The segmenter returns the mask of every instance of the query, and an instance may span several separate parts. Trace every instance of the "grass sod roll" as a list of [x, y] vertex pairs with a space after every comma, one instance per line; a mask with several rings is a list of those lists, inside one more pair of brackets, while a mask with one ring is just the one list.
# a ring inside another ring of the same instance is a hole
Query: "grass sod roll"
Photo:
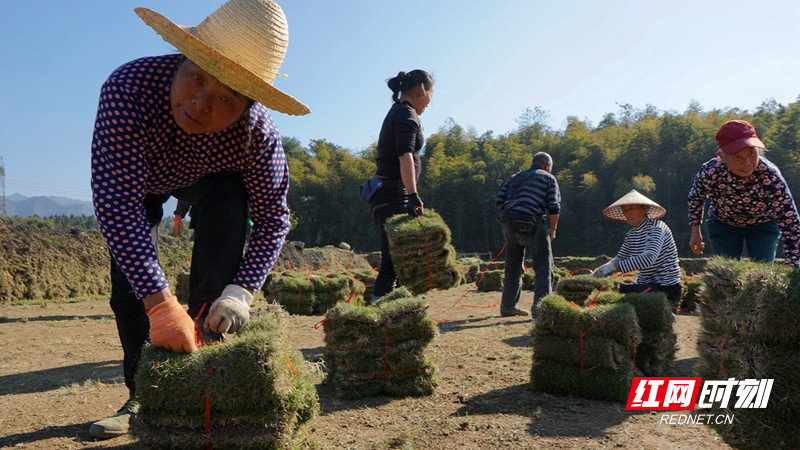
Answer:
[[456, 269], [455, 252], [450, 243], [450, 231], [446, 224], [434, 210], [426, 210], [424, 216], [413, 218], [406, 215], [395, 215], [387, 220], [386, 229], [390, 252], [399, 281], [415, 294], [421, 294], [432, 289], [447, 289], [459, 283], [460, 275]]
[[585, 336], [603, 336], [613, 339], [627, 348], [640, 342], [640, 331], [635, 312], [633, 306], [626, 304], [604, 305], [581, 309], [572, 305], [561, 296], [557, 294], [551, 294], [543, 298], [539, 306], [536, 326], [539, 331], [563, 337], [578, 337], [582, 330]]
[[570, 338], [541, 333], [534, 331], [533, 338], [534, 360], [547, 360], [567, 365], [580, 365], [581, 351], [585, 368], [600, 367], [614, 369], [619, 369], [621, 364], [621, 355], [623, 351], [620, 345], [612, 339], [599, 336], [585, 336], [581, 342], [581, 338]]
[[436, 324], [427, 312], [427, 306], [423, 300], [411, 297], [409, 291], [404, 286], [384, 296], [376, 306], [364, 306], [340, 303], [327, 312], [328, 320], [324, 323], [325, 359], [329, 368], [328, 379], [342, 398], [354, 398], [378, 395], [428, 395], [435, 384], [433, 365], [423, 352], [436, 335]]
[[646, 376], [664, 376], [674, 361], [677, 348], [677, 337], [674, 332], [674, 323], [675, 319], [668, 301], [664, 293], [658, 292], [621, 294], [614, 292], [599, 293], [595, 301], [597, 305], [612, 304], [628, 304], [633, 306], [641, 330], [642, 338], [636, 350], [636, 366]]
[[481, 272], [477, 273], [475, 281], [476, 287], [480, 292], [494, 292], [503, 290], [504, 276], [504, 270], [491, 270], [489, 271]]
[[632, 358], [623, 354], [620, 368], [616, 370], [602, 367], [595, 367], [581, 371], [579, 366], [571, 364], [564, 364], [551, 360], [534, 360], [531, 370], [531, 384], [534, 391], [606, 401], [621, 402], [626, 402], [634, 377], [638, 374], [633, 369]]
[[313, 308], [315, 314], [323, 314], [330, 308], [339, 302], [345, 302], [349, 300], [350, 303], [363, 304], [363, 295], [365, 288], [364, 284], [349, 277], [335, 276], [317, 277], [312, 277], [311, 281], [314, 287], [314, 293], [316, 301]]
[[797, 350], [798, 324], [800, 320], [800, 279], [797, 271], [778, 264], [767, 264], [711, 258], [701, 278], [705, 285], [702, 292], [703, 301], [701, 305], [703, 330], [698, 340], [699, 361], [696, 368], [698, 375], [708, 380], [775, 379], [767, 408], [735, 408], [730, 402], [727, 409], [711, 408], [713, 413], [735, 413], [733, 424], [717, 426], [718, 431], [732, 444], [746, 448], [800, 448], [800, 433], [796, 424], [797, 412], [800, 408], [800, 354]]
[[309, 280], [304, 277], [289, 275], [284, 271], [284, 275], [275, 278], [270, 284], [267, 290], [266, 298], [278, 302], [288, 313], [303, 315], [313, 315], [315, 310], [316, 298], [314, 284]]
[[219, 345], [207, 345], [190, 354], [167, 351], [149, 344], [145, 346], [136, 376], [137, 393], [141, 406], [133, 431], [147, 443], [149, 448], [197, 448], [197, 442], [205, 443], [204, 428], [206, 394], [210, 400], [210, 416], [214, 448], [284, 448], [304, 433], [304, 426], [318, 414], [319, 408], [313, 379], [301, 354], [292, 348], [283, 329], [282, 311], [276, 310], [255, 318], [238, 334]]

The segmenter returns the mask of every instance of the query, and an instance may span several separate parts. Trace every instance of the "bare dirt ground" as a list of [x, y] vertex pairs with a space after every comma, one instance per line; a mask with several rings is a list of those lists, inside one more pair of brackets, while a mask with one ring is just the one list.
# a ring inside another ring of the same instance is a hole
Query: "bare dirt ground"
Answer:
[[[385, 397], [342, 401], [320, 375], [317, 380], [322, 413], [312, 422], [312, 435], [320, 449], [413, 449], [580, 448], [707, 449], [730, 448], [710, 426], [696, 424], [680, 425], [659, 424], [660, 414], [625, 411], [624, 405], [536, 393], [529, 388], [531, 360], [530, 337], [531, 321], [518, 318], [500, 318], [498, 308], [501, 293], [471, 293], [461, 298], [468, 289], [463, 286], [451, 290], [426, 294], [432, 316], [439, 322], [440, 334], [428, 348], [437, 368], [439, 384], [435, 395], [419, 398], [396, 399]], [[129, 436], [95, 442], [87, 433], [90, 424], [113, 413], [128, 397], [121, 375], [121, 351], [112, 314], [105, 300], [0, 306], [0, 448], [51, 449], [97, 448], [144, 449], [137, 440]], [[692, 376], [697, 354], [695, 346], [700, 322], [699, 315], [679, 315], [675, 324], [680, 346], [671, 375]], [[322, 316], [293, 316], [290, 321], [293, 344], [311, 361], [320, 361], [324, 350], [323, 331], [312, 327]], [[520, 304], [529, 308], [530, 302]]]

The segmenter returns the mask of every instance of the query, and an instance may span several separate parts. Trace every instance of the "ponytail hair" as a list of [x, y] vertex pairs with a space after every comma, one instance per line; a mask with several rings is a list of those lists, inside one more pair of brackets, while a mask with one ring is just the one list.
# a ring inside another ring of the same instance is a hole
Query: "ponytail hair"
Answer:
[[402, 94], [403, 93], [421, 84], [429, 91], [433, 88], [433, 79], [429, 73], [420, 69], [415, 69], [408, 73], [401, 71], [394, 77], [388, 80], [387, 79], [387, 84], [392, 93], [392, 99], [394, 103], [398, 102]]

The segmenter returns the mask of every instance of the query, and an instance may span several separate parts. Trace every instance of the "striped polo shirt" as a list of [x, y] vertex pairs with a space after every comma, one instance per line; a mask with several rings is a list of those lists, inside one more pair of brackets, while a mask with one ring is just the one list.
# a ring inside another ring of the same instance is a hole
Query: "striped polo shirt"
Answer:
[[675, 285], [680, 283], [680, 273], [677, 249], [670, 228], [664, 223], [658, 220], [646, 218], [642, 223], [628, 231], [622, 245], [615, 259], [623, 274], [635, 270], [640, 271], [636, 281], [639, 284], [657, 284], [663, 286]]
[[501, 214], [501, 219], [513, 216], [541, 216], [547, 214], [559, 214], [561, 197], [559, 187], [555, 177], [538, 165], [532, 165], [529, 169], [515, 173], [502, 187], [496, 197], [496, 203], [504, 205]]

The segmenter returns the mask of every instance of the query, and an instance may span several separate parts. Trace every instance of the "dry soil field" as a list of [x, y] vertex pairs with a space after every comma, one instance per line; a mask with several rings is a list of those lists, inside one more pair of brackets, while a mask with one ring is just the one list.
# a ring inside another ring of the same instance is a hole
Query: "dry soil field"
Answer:
[[[703, 425], [659, 425], [659, 414], [625, 412], [624, 405], [535, 393], [529, 389], [531, 321], [518, 318], [500, 318], [498, 311], [500, 293], [468, 293], [464, 286], [426, 295], [432, 316], [439, 322], [439, 333], [429, 349], [437, 368], [439, 383], [436, 393], [429, 397], [398, 399], [384, 397], [343, 401], [318, 377], [321, 413], [313, 422], [312, 434], [319, 449], [419, 449], [576, 448], [697, 449], [730, 448], [713, 429]], [[121, 351], [112, 314], [105, 300], [0, 305], [0, 448], [51, 449], [97, 448], [144, 449], [134, 438], [125, 437], [95, 442], [87, 433], [90, 424], [113, 413], [125, 401], [127, 392], [121, 379]], [[700, 320], [698, 315], [679, 315], [676, 321], [679, 348], [672, 375], [691, 376], [697, 355], [695, 346]], [[312, 328], [323, 317], [293, 316], [290, 321], [293, 344], [311, 361], [320, 362], [324, 347], [322, 330]]]

